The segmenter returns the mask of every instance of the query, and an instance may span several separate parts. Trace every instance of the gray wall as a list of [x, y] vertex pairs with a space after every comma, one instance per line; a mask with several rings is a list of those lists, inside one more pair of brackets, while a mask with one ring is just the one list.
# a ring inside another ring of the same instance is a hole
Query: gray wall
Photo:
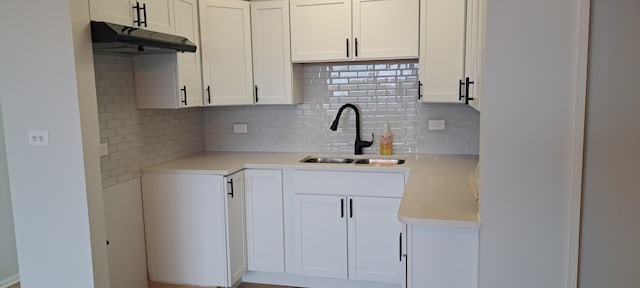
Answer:
[[99, 55], [95, 53], [94, 58], [98, 114], [101, 142], [108, 143], [109, 155], [101, 157], [102, 183], [104, 189], [139, 177], [141, 168], [168, 161], [204, 151], [204, 125], [202, 108], [172, 109], [137, 109], [136, 104], [132, 56]]
[[638, 287], [640, 280], [640, 189], [638, 178], [640, 158], [640, 93], [638, 87], [640, 60], [640, 34], [637, 29], [640, 25], [640, 1], [628, 1], [594, 0], [592, 8], [592, 28], [590, 54], [590, 76], [585, 154], [582, 230], [581, 240], [580, 287], [585, 288], [616, 287]]
[[4, 140], [4, 130], [2, 121], [1, 106], [0, 108], [0, 286], [7, 284], [18, 276], [18, 265], [17, 261], [15, 237], [12, 212], [8, 173], [7, 168]]
[[[95, 103], [95, 90], [88, 24], [88, 1], [72, 0], [73, 7], [81, 18], [74, 18], [68, 0], [39, 0], [29, 1], [5, 0], [0, 13], [0, 33], [3, 37], [3, 43], [21, 43], [20, 49], [3, 50], [0, 54], [0, 82], [5, 138], [19, 265], [23, 287], [67, 287], [71, 288], [108, 287], [102, 201], [99, 173], [97, 107]], [[48, 131], [50, 143], [49, 147], [27, 146], [28, 130]], [[25, 19], [38, 19], [25, 23]]]
[[569, 287], [572, 271], [570, 254], [572, 209], [574, 190], [574, 176], [576, 172], [575, 150], [582, 146], [575, 138], [583, 128], [578, 120], [577, 103], [579, 99], [576, 86], [581, 75], [578, 68], [580, 0], [559, 1], [555, 0], [492, 0], [487, 2], [486, 55], [480, 122], [480, 170], [481, 184], [480, 211], [482, 223], [479, 247], [479, 288], [550, 288]]

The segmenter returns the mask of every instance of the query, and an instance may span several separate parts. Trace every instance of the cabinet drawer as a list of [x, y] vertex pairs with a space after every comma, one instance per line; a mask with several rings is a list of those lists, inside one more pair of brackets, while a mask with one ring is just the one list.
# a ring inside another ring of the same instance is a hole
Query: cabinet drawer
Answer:
[[369, 196], [386, 197], [402, 197], [404, 190], [405, 175], [401, 173], [384, 173], [362, 172], [313, 171], [303, 170], [297, 170], [293, 172], [294, 177], [293, 186], [295, 194], [334, 195]]

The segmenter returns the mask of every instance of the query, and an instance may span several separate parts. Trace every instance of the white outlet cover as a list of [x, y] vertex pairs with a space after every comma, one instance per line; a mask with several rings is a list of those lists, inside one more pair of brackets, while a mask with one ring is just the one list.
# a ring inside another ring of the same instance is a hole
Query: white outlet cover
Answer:
[[49, 135], [48, 131], [28, 131], [28, 145], [33, 146], [49, 146]]
[[234, 124], [233, 127], [233, 133], [238, 134], [247, 134], [248, 132], [248, 125], [246, 124]]
[[428, 130], [437, 130], [435, 131], [441, 130], [445, 130], [445, 120], [428, 120]]
[[99, 146], [99, 156], [105, 156], [109, 155], [108, 147], [108, 143], [106, 141], [105, 143], [101, 143]]

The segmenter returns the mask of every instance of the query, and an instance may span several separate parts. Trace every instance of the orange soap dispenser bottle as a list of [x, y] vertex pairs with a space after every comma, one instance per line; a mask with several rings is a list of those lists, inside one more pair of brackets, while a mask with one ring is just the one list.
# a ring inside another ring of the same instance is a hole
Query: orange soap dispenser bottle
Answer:
[[392, 155], [392, 149], [393, 137], [390, 131], [388, 123], [386, 123], [385, 122], [383, 131], [380, 136], [380, 155]]

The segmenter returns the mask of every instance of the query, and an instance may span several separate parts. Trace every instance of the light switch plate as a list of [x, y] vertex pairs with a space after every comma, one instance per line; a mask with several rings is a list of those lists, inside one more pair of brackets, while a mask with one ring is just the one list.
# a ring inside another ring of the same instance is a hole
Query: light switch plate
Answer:
[[247, 124], [234, 124], [233, 127], [233, 133], [236, 134], [247, 134], [248, 132], [248, 128]]
[[428, 130], [445, 130], [445, 120], [428, 120]]

